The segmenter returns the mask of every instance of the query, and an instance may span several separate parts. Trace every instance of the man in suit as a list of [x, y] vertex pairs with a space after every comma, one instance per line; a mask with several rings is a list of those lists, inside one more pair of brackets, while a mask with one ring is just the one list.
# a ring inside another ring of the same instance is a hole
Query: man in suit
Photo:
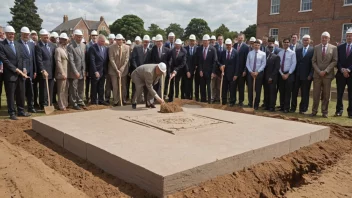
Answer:
[[68, 106], [68, 93], [69, 85], [67, 81], [68, 71], [68, 55], [67, 51], [68, 37], [66, 33], [61, 33], [59, 37], [59, 42], [58, 46], [55, 51], [55, 61], [56, 63], [55, 76], [57, 88], [58, 101], [58, 105], [60, 110], [65, 111]]
[[[110, 63], [108, 69], [108, 73], [110, 76], [112, 82], [113, 88], [113, 92], [114, 106], [118, 106], [121, 98], [123, 103], [126, 103], [126, 77], [128, 73], [128, 65], [129, 57], [130, 51], [129, 53], [129, 48], [127, 45], [123, 44], [122, 35], [117, 33], [116, 37], [116, 41], [109, 49], [109, 61]], [[121, 92], [122, 96], [119, 95], [120, 90], [119, 89], [120, 85], [122, 89]], [[121, 86], [119, 83], [120, 79], [121, 81]]]
[[313, 76], [312, 59], [314, 51], [313, 47], [309, 46], [310, 40], [310, 36], [305, 34], [302, 38], [303, 43], [303, 47], [300, 48], [296, 50], [296, 56], [297, 62], [295, 74], [295, 81], [293, 89], [292, 96], [291, 108], [290, 112], [294, 112], [296, 111], [297, 103], [297, 99], [299, 90], [301, 90], [301, 101], [299, 106], [299, 110], [300, 114], [304, 114], [308, 109], [309, 105], [309, 101], [310, 89]]
[[222, 105], [226, 105], [227, 103], [227, 97], [229, 91], [230, 93], [230, 106], [233, 107], [236, 101], [236, 94], [235, 89], [236, 81], [238, 77], [239, 59], [238, 51], [233, 48], [232, 47], [232, 43], [231, 39], [226, 39], [225, 43], [226, 45], [226, 49], [222, 50], [222, 51], [219, 56], [219, 65], [223, 79], [223, 83], [222, 87], [220, 87], [222, 90]]
[[[90, 59], [88, 51], [89, 53], [89, 48], [94, 45], [97, 41], [98, 34], [96, 30], [93, 30], [90, 35], [91, 39], [86, 46], [86, 56], [85, 54], [86, 61], [85, 59], [86, 65], [86, 75], [85, 88], [85, 92], [86, 102], [89, 103], [90, 97], [89, 91], [91, 88], [90, 89], [91, 80], [91, 76], [92, 76], [89, 71], [90, 67]], [[105, 78], [104, 81], [105, 83]], [[104, 44], [105, 46], [105, 43]], [[94, 77], [94, 74], [93, 75]]]
[[329, 44], [330, 38], [330, 34], [327, 32], [323, 32], [321, 38], [321, 44], [314, 47], [314, 52], [312, 60], [312, 65], [314, 69], [313, 79], [313, 105], [312, 112], [311, 116], [316, 116], [320, 100], [322, 97], [322, 104], [321, 106], [323, 117], [326, 118], [328, 117], [328, 108], [330, 97], [331, 82], [334, 77], [334, 68], [337, 64], [338, 55], [337, 54], [337, 50], [336, 46]]
[[86, 69], [85, 58], [85, 52], [86, 48], [85, 44], [81, 42], [83, 37], [83, 34], [81, 30], [78, 29], [74, 31], [74, 38], [72, 42], [68, 45], [67, 49], [69, 61], [70, 66], [68, 70], [69, 85], [69, 96], [70, 100], [69, 102], [73, 109], [78, 110], [82, 108], [86, 108], [85, 104], [83, 100], [84, 94], [84, 83], [86, 72], [85, 74]]
[[302, 48], [302, 45], [298, 43], [298, 34], [295, 33], [291, 35], [291, 42], [290, 46], [289, 46], [291, 50], [295, 52], [299, 49]]
[[22, 27], [21, 30], [21, 37], [18, 42], [19, 44], [22, 48], [23, 54], [22, 52], [23, 57], [22, 58], [24, 70], [23, 72], [27, 74], [30, 77], [25, 80], [25, 93], [27, 101], [28, 112], [35, 113], [36, 113], [36, 111], [34, 107], [34, 103], [33, 98], [34, 97], [32, 80], [36, 78], [36, 70], [35, 51], [35, 47], [34, 43], [30, 42], [29, 41], [30, 30], [26, 27]]
[[338, 64], [337, 62], [338, 71], [336, 74], [337, 93], [338, 97], [336, 107], [336, 111], [335, 115], [338, 116], [342, 116], [343, 112], [343, 95], [345, 90], [346, 84], [348, 87], [348, 107], [347, 109], [349, 118], [352, 118], [352, 78], [351, 74], [352, 68], [352, 28], [351, 28], [347, 30], [346, 35], [346, 43], [339, 46], [338, 47]]
[[165, 47], [170, 49], [170, 50], [174, 48], [175, 46], [175, 42], [174, 44], [175, 40], [175, 34], [172, 32], [171, 31], [168, 35], [168, 42], [165, 43]]
[[218, 62], [216, 49], [212, 46], [210, 46], [209, 42], [210, 38], [208, 34], [203, 35], [203, 46], [199, 48], [198, 66], [200, 67], [199, 71], [201, 79], [200, 80], [201, 98], [201, 102], [206, 102], [211, 103], [211, 80], [216, 74], [215, 75], [217, 60]]
[[153, 88], [153, 84], [154, 86], [159, 80], [162, 75], [165, 75], [166, 70], [167, 71], [165, 63], [161, 63], [157, 64], [148, 64], [142, 65], [135, 69], [131, 76], [132, 80], [136, 87], [136, 91], [132, 99], [132, 109], [136, 109], [137, 102], [137, 98], [141, 95], [143, 90], [147, 101], [150, 101], [154, 99], [154, 98], [161, 104], [165, 103], [164, 102]]
[[[187, 99], [192, 100], [193, 96], [193, 80], [195, 75], [196, 67], [197, 52], [196, 39], [195, 35], [191, 34], [189, 38], [189, 45], [185, 47], [185, 48], [187, 52], [187, 65], [186, 63], [185, 68], [186, 76], [185, 74], [182, 80], [182, 84], [184, 84], [185, 92], [184, 96], [186, 100]], [[198, 90], [198, 95], [199, 93], [199, 88]]]
[[244, 97], [245, 85], [247, 71], [246, 66], [246, 62], [249, 51], [249, 47], [245, 44], [245, 35], [242, 33], [240, 33], [237, 38], [238, 42], [235, 44], [234, 45], [234, 49], [236, 49], [238, 53], [239, 57], [238, 76], [237, 81], [235, 87], [235, 91], [236, 93], [238, 88], [239, 96], [238, 100], [240, 106], [243, 106]]
[[97, 38], [97, 42], [90, 47], [88, 52], [90, 60], [90, 65], [88, 66], [92, 67], [89, 69], [90, 73], [91, 81], [91, 104], [108, 105], [110, 104], [106, 102], [104, 100], [104, 92], [105, 76], [108, 75], [107, 70], [108, 72], [109, 56], [107, 47], [105, 47], [105, 42], [106, 40], [104, 35], [99, 35]]
[[179, 85], [175, 83], [175, 79], [177, 75], [177, 74], [181, 75], [182, 76], [184, 74], [180, 74], [178, 73], [180, 73], [184, 72], [184, 68], [186, 64], [187, 58], [186, 60], [187, 52], [182, 46], [182, 43], [180, 39], [176, 39], [175, 46], [172, 50], [168, 53], [166, 61], [168, 64], [170, 61], [170, 81], [171, 79], [169, 96], [169, 102], [173, 102], [175, 87], [176, 86], [178, 86]]
[[276, 85], [278, 80], [277, 76], [279, 72], [280, 66], [280, 57], [274, 53], [274, 49], [275, 47], [274, 43], [275, 39], [273, 38], [269, 38], [268, 43], [266, 54], [266, 66], [264, 70], [264, 98], [265, 110], [270, 110], [268, 111], [274, 112], [275, 110], [275, 105], [277, 97]]
[[[252, 108], [254, 104], [254, 109], [256, 110], [258, 109], [261, 95], [261, 90], [263, 82], [264, 72], [264, 70], [266, 66], [266, 53], [260, 50], [260, 41], [256, 40], [253, 45], [253, 50], [249, 52], [247, 57], [246, 66], [249, 75], [247, 75], [248, 91], [248, 106]], [[253, 105], [253, 90], [254, 78], [255, 80], [255, 91], [256, 95], [255, 100]]]
[[5, 29], [6, 39], [0, 43], [0, 59], [3, 64], [3, 75], [5, 87], [8, 109], [8, 113], [11, 120], [17, 120], [16, 114], [15, 103], [16, 99], [17, 111], [17, 116], [26, 117], [30, 116], [30, 114], [24, 111], [25, 89], [24, 87], [25, 83], [25, 78], [29, 78], [24, 71], [23, 73], [24, 66], [23, 68], [22, 52], [23, 53], [22, 47], [18, 43], [14, 41], [15, 35], [15, 29], [11, 26], [7, 26]]
[[268, 36], [263, 36], [262, 40], [262, 44], [261, 45], [260, 50], [266, 53], [267, 52], [268, 42]]
[[[41, 109], [44, 109], [44, 106], [48, 106], [48, 99], [50, 96], [50, 101], [52, 101], [53, 97], [54, 77], [56, 64], [54, 58], [54, 57], [56, 46], [49, 41], [49, 33], [47, 30], [43, 29], [39, 32], [40, 36], [40, 40], [36, 46], [35, 45], [36, 62], [39, 81], [39, 104]], [[47, 89], [46, 78], [48, 78], [48, 83], [49, 93], [47, 93]]]
[[[221, 72], [219, 67], [218, 66], [215, 70], [215, 74], [216, 74], [212, 79], [211, 85], [212, 87], [212, 102], [220, 102], [220, 88], [221, 78], [222, 72]], [[221, 55], [221, 54], [226, 48], [224, 44], [224, 39], [222, 35], [219, 35], [218, 38], [218, 43], [214, 46], [217, 51], [217, 54], [218, 60]]]

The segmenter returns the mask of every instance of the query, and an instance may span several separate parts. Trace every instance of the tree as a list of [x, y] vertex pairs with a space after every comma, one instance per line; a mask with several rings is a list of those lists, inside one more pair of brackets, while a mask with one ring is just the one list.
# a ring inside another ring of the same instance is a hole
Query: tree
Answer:
[[247, 38], [254, 37], [256, 37], [256, 29], [257, 25], [255, 24], [251, 25], [249, 25], [243, 32]]
[[127, 40], [133, 40], [136, 36], [140, 36], [142, 37], [145, 32], [144, 26], [144, 22], [142, 19], [135, 15], [125, 15], [121, 18], [116, 20], [113, 24], [109, 26], [111, 33], [117, 34], [119, 33], [123, 35], [126, 39]]
[[215, 32], [213, 32], [216, 37], [220, 35], [220, 34], [224, 36], [225, 38], [225, 36], [230, 30], [223, 24], [218, 28], [213, 31]]
[[161, 34], [164, 38], [165, 37], [165, 33], [166, 34], [164, 30], [162, 29], [157, 25], [153, 23], [152, 23], [148, 29], [148, 33], [150, 37], [153, 37], [157, 35], [157, 34]]
[[105, 35], [104, 36], [108, 37], [108, 34], [106, 30], [101, 30], [100, 29], [99, 34]]
[[10, 8], [10, 12], [13, 16], [12, 15], [12, 20], [7, 23], [12, 26], [13, 26], [16, 31], [16, 32], [20, 32], [20, 29], [24, 26], [28, 27], [31, 30], [35, 30], [37, 31], [41, 29], [41, 26], [43, 21], [37, 13], [37, 9], [38, 9], [35, 4], [35, 0], [15, 0], [15, 4], [13, 8]]
[[179, 25], [181, 24], [171, 23], [165, 30], [167, 34], [171, 32], [173, 32], [174, 33], [176, 38], [182, 38], [184, 33], [184, 29]]
[[224, 34], [224, 39], [230, 38], [232, 40], [238, 36], [238, 32], [236, 31], [230, 31], [232, 32], [228, 32]]
[[189, 22], [189, 23], [186, 28], [185, 31], [183, 38], [186, 39], [188, 39], [191, 34], [194, 34], [198, 40], [202, 38], [204, 34], [210, 34], [211, 32], [211, 30], [208, 25], [206, 21], [202, 19], [194, 18]]

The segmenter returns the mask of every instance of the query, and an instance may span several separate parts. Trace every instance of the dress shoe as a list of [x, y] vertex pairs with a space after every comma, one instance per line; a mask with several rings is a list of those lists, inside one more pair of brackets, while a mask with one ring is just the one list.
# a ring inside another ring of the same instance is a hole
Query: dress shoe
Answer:
[[289, 111], [288, 110], [284, 110], [283, 113], [289, 113]]
[[283, 112], [285, 110], [282, 108], [280, 108], [279, 111]]
[[267, 105], [263, 104], [262, 103], [261, 108], [265, 108], [266, 106]]
[[81, 109], [78, 105], [74, 105], [73, 108], [75, 110], [81, 110]]
[[113, 104], [113, 107], [115, 107], [119, 106], [119, 103], [115, 103], [117, 104]]
[[270, 110], [270, 108], [269, 107], [265, 107], [264, 110]]
[[248, 104], [248, 107], [251, 108], [254, 106], [252, 104]]
[[138, 104], [132, 104], [132, 109], [136, 109], [136, 105]]
[[234, 105], [234, 103], [230, 103], [230, 105], [228, 106], [233, 107]]
[[241, 107], [243, 107], [243, 102], [240, 102], [239, 105]]
[[19, 119], [15, 116], [17, 115], [10, 115], [9, 119], [13, 120], [17, 120]]
[[314, 117], [318, 114], [316, 113], [312, 113], [311, 112], [310, 117]]
[[328, 114], [323, 114], [322, 117], [324, 118], [328, 118]]
[[255, 105], [254, 110], [258, 110], [259, 109], [257, 105], [256, 107]]
[[271, 112], [275, 112], [275, 108], [270, 108], [269, 111]]
[[149, 107], [150, 108], [156, 108], [154, 104], [150, 104]]
[[28, 108], [28, 112], [33, 113], [37, 113], [37, 111], [33, 108], [29, 109]]
[[301, 111], [298, 113], [304, 115], [306, 113], [303, 111]]
[[20, 114], [19, 112], [17, 116], [20, 117], [29, 117], [32, 115], [30, 113], [24, 112], [20, 112]]
[[102, 102], [98, 104], [101, 104], [99, 105], [109, 106], [111, 104], [105, 101]]
[[338, 111], [340, 112], [336, 112], [335, 115], [337, 117], [341, 117], [343, 113], [343, 111]]
[[290, 112], [291, 113], [295, 113], [296, 110], [295, 109], [291, 109]]

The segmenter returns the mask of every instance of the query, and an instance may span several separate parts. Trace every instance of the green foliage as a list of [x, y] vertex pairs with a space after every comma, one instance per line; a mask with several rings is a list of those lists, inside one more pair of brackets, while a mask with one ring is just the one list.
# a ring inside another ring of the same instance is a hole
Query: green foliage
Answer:
[[123, 35], [126, 39], [127, 40], [133, 40], [136, 36], [140, 36], [142, 37], [145, 32], [144, 26], [144, 22], [142, 19], [135, 15], [124, 15], [122, 18], [118, 19], [109, 27], [111, 32], [112, 33], [117, 34], [119, 33]]
[[251, 25], [249, 25], [243, 32], [246, 36], [246, 38], [255, 37], [256, 37], [256, 29], [257, 25], [255, 24]]
[[161, 34], [163, 37], [164, 39], [166, 34], [165, 31], [162, 29], [157, 25], [153, 23], [152, 23], [148, 29], [148, 34], [151, 38], [157, 35], [157, 34]]
[[184, 39], [188, 39], [191, 34], [194, 34], [198, 40], [202, 38], [204, 34], [210, 34], [211, 32], [211, 30], [208, 25], [206, 21], [202, 19], [197, 18], [193, 18], [187, 26], [185, 30], [184, 36]]
[[223, 23], [221, 26], [213, 31], [213, 33], [217, 38], [219, 35], [223, 35], [225, 38], [225, 34], [229, 32], [230, 31]]
[[175, 34], [176, 38], [182, 38], [184, 33], [184, 29], [179, 25], [181, 24], [171, 23], [165, 30], [168, 35], [171, 31], [172, 32]]

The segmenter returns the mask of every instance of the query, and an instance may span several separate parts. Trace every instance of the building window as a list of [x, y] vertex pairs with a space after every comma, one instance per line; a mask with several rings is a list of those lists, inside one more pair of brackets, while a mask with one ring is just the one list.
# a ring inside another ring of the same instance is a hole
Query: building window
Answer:
[[344, 5], [352, 5], [352, 0], [344, 0]]
[[280, 8], [280, 0], [271, 0], [271, 14], [279, 14]]
[[342, 33], [342, 43], [346, 42], [346, 33], [349, 28], [352, 28], [352, 23], [348, 23], [350, 24], [343, 24]]
[[103, 30], [105, 31], [105, 26], [103, 26], [102, 29]]
[[309, 35], [309, 28], [307, 27], [303, 27], [301, 28], [300, 29], [300, 38], [301, 40], [304, 35]]
[[301, 0], [301, 11], [311, 11], [312, 9], [312, 0]]
[[278, 40], [278, 36], [279, 30], [276, 28], [271, 28], [269, 34], [269, 36], [273, 37], [273, 39], [274, 37], [277, 42]]

